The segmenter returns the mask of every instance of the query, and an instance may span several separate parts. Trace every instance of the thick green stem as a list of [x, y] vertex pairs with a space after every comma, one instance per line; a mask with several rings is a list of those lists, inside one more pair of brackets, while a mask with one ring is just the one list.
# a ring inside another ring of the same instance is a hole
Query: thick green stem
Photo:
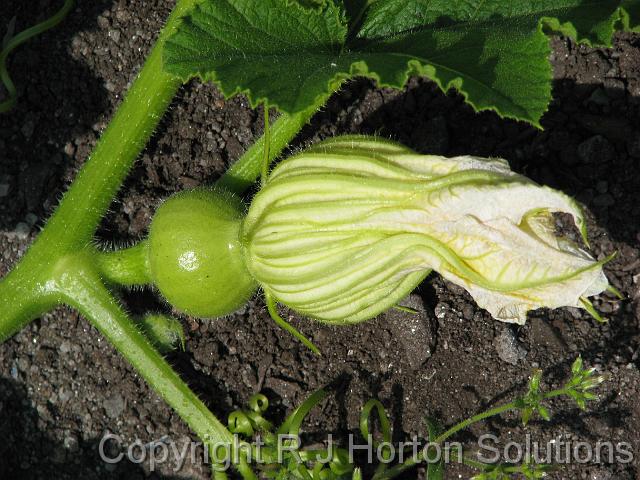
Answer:
[[159, 38], [144, 66], [94, 150], [44, 229], [19, 263], [0, 284], [0, 339], [6, 339], [34, 318], [55, 306], [55, 297], [48, 289], [50, 275], [61, 257], [84, 250], [89, 244], [101, 219], [137, 157], [152, 133], [181, 83], [163, 71], [161, 54], [164, 41], [176, 29], [180, 18], [195, 4], [197, 0], [179, 0]]
[[39, 315], [55, 307], [59, 303], [56, 294], [50, 291], [48, 282], [40, 280], [29, 272], [23, 269], [11, 275], [6, 279], [0, 282], [0, 343], [6, 340]]
[[152, 283], [150, 275], [148, 256], [148, 241], [145, 240], [130, 248], [123, 249], [110, 252], [100, 252], [96, 254], [95, 259], [97, 266], [103, 280], [111, 284], [127, 286], [142, 285], [146, 285]]
[[73, 274], [63, 273], [57, 281], [58, 288], [64, 302], [77, 309], [105, 336], [157, 393], [161, 395], [202, 440], [210, 444], [214, 443], [229, 444], [233, 441], [232, 435], [191, 390], [132, 322], [100, 280], [99, 276], [88, 266], [87, 262], [71, 260], [69, 266], [75, 266]]
[[47, 250], [54, 246], [72, 251], [85, 246], [92, 238], [97, 227], [129, 171], [159, 122], [181, 84], [181, 80], [163, 71], [162, 63], [162, 49], [165, 41], [175, 30], [181, 17], [196, 4], [196, 0], [180, 0], [175, 7], [142, 69], [108, 126], [87, 162], [80, 172], [32, 249], [38, 248], [41, 243]]

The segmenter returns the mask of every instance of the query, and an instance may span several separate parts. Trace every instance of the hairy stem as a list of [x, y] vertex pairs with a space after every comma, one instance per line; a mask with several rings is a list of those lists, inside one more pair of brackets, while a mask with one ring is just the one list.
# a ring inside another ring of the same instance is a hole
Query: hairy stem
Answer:
[[97, 273], [81, 257], [76, 260], [72, 260], [69, 265], [74, 267], [74, 274], [62, 273], [56, 282], [63, 301], [79, 311], [104, 335], [156, 392], [160, 394], [202, 440], [209, 445], [216, 443], [232, 444], [233, 436], [192, 391], [131, 321], [108, 290], [102, 283]]
[[52, 292], [47, 290], [47, 282], [38, 280], [31, 272], [22, 269], [0, 282], [0, 343], [6, 340], [29, 323], [32, 319], [53, 308], [58, 304], [58, 297]]
[[125, 286], [144, 285], [152, 283], [150, 275], [148, 257], [148, 241], [145, 240], [129, 248], [107, 252], [102, 252], [96, 253], [95, 259], [97, 267], [100, 272], [102, 279], [108, 283]]
[[179, 0], [142, 69], [97, 145], [58, 207], [39, 236], [15, 268], [0, 283], [0, 339], [7, 339], [34, 318], [55, 306], [57, 299], [49, 292], [50, 276], [62, 257], [85, 250], [90, 244], [97, 226], [134, 162], [151, 135], [180, 85], [180, 81], [165, 73], [162, 68], [162, 46], [167, 37], [176, 29], [180, 18], [195, 4], [197, 0]]
[[71, 251], [84, 246], [91, 240], [98, 225], [129, 171], [159, 122], [181, 84], [180, 80], [163, 71], [162, 62], [162, 48], [167, 37], [174, 32], [182, 15], [195, 4], [197, 0], [180, 0], [175, 7], [143, 67], [89, 158], [63, 199], [33, 248], [45, 243], [48, 250], [54, 245]]

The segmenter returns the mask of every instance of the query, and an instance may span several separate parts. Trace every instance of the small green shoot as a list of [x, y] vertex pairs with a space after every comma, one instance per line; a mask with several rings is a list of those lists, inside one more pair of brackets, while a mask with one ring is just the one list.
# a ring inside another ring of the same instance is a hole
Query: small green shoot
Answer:
[[[602, 382], [603, 377], [595, 375], [594, 369], [585, 369], [580, 356], [573, 364], [570, 378], [561, 389], [545, 392], [541, 389], [542, 373], [539, 369], [532, 374], [526, 394], [514, 401], [478, 414], [457, 424], [443, 432], [437, 422], [429, 417], [425, 418], [428, 434], [426, 443], [430, 448], [423, 450], [424, 456], [410, 457], [402, 463], [393, 464], [394, 446], [392, 442], [391, 422], [382, 403], [375, 399], [368, 400], [361, 410], [359, 428], [362, 437], [378, 455], [379, 462], [370, 478], [374, 480], [391, 480], [410, 469], [420, 465], [427, 466], [427, 480], [442, 480], [447, 466], [444, 456], [432, 457], [434, 445], [441, 445], [455, 433], [477, 422], [508, 411], [520, 412], [525, 426], [535, 413], [547, 421], [552, 417], [542, 402], [553, 397], [567, 396], [573, 398], [583, 410], [587, 401], [597, 398], [590, 391]], [[348, 461], [348, 452], [341, 448], [318, 449], [306, 449], [300, 445], [299, 438], [302, 423], [312, 408], [319, 404], [326, 396], [326, 392], [321, 390], [314, 394], [289, 416], [277, 431], [263, 416], [268, 406], [266, 397], [259, 395], [252, 397], [249, 410], [233, 412], [229, 418], [229, 427], [231, 431], [242, 435], [244, 440], [249, 440], [255, 435], [259, 435], [266, 445], [266, 463], [259, 467], [266, 478], [281, 480], [297, 479], [314, 480], [351, 480], [364, 478], [360, 470]], [[555, 469], [553, 465], [533, 462], [530, 457], [520, 464], [495, 463], [489, 464], [463, 454], [459, 446], [454, 446], [449, 458], [479, 471], [471, 480], [507, 480], [521, 478], [533, 480], [542, 478]], [[284, 457], [278, 457], [277, 435], [293, 435], [286, 445], [291, 451], [284, 452]], [[328, 463], [319, 463], [317, 459], [328, 459], [327, 454], [332, 460]], [[276, 458], [282, 458], [282, 462], [275, 462]], [[377, 436], [374, 430], [374, 422], [377, 429]]]
[[180, 321], [173, 317], [162, 314], [150, 314], [145, 315], [139, 320], [139, 324], [144, 333], [161, 353], [167, 353], [178, 348], [185, 350], [185, 336], [183, 327]]

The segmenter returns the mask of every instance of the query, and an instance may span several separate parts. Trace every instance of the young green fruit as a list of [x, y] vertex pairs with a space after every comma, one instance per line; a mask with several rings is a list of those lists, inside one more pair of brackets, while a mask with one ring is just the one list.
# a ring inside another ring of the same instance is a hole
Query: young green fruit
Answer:
[[433, 270], [467, 290], [480, 306], [502, 321], [524, 323], [528, 311], [540, 307], [590, 307], [586, 297], [602, 292], [609, 286], [601, 265], [568, 238], [556, 237], [553, 212], [569, 212], [585, 237], [585, 220], [577, 204], [563, 193], [543, 187], [511, 171], [504, 160], [465, 156], [452, 158], [418, 154], [398, 144], [367, 137], [339, 137], [321, 143], [279, 164], [254, 200], [243, 223], [242, 241], [245, 248], [247, 268], [264, 289], [280, 302], [308, 316], [327, 322], [346, 323], [366, 320], [396, 304]]
[[241, 222], [245, 208], [238, 198], [219, 190], [202, 188], [176, 194], [163, 203], [157, 211], [151, 224], [149, 236], [149, 266], [153, 282], [168, 302], [181, 311], [190, 315], [207, 318], [226, 315], [240, 308], [256, 290], [256, 283], [246, 269], [239, 237]]

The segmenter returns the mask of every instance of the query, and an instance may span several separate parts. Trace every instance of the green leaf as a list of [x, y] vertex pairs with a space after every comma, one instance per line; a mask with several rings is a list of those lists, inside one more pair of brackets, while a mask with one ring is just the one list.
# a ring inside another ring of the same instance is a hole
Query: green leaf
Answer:
[[615, 29], [637, 29], [640, 18], [638, 0], [540, 0], [534, 1], [468, 0], [325, 0], [203, 0], [164, 47], [166, 70], [186, 80], [193, 76], [216, 81], [226, 96], [245, 91], [254, 106], [264, 100], [288, 113], [299, 112], [336, 88], [341, 80], [355, 76], [366, 76], [377, 80], [380, 85], [401, 88], [410, 75], [422, 75], [434, 80], [443, 90], [458, 89], [477, 110], [494, 110], [503, 116], [524, 120], [537, 126], [551, 99], [551, 67], [548, 60], [550, 49], [546, 33], [561, 33], [589, 43], [609, 45]]
[[581, 356], [578, 356], [574, 362], [573, 363], [571, 369], [573, 377], [576, 377], [583, 373], [583, 361]]
[[[428, 459], [426, 476], [427, 480], [444, 480], [445, 463], [444, 461], [445, 457], [443, 454], [439, 461], [432, 461]], [[436, 420], [426, 417], [425, 421], [427, 425], [429, 441], [434, 442], [442, 431], [439, 424]]]
[[186, 81], [195, 75], [216, 82], [227, 97], [239, 92], [245, 92], [254, 106], [268, 99], [269, 105], [291, 113], [302, 111], [314, 103], [315, 99], [323, 95], [339, 74], [333, 64], [346, 40], [347, 30], [343, 11], [330, 1], [313, 8], [287, 0], [208, 0], [199, 4], [189, 17], [185, 18], [177, 33], [169, 39], [164, 51], [166, 69]]

